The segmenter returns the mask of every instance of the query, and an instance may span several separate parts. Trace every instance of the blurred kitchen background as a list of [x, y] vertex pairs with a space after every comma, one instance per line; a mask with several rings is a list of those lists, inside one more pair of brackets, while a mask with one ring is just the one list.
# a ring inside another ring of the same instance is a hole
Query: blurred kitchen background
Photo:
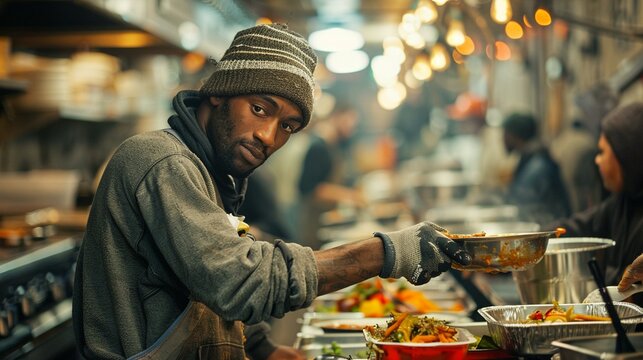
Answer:
[[[574, 212], [598, 203], [605, 195], [593, 163], [601, 116], [617, 105], [643, 99], [643, 4], [635, 0], [169, 0], [0, 0], [0, 300], [0, 357], [41, 359], [67, 355], [73, 344], [69, 319], [74, 256], [101, 169], [115, 147], [132, 134], [167, 127], [172, 96], [180, 89], [198, 89], [213, 67], [209, 59], [219, 59], [238, 30], [260, 23], [282, 22], [309, 39], [318, 56], [315, 121], [326, 119], [338, 103], [349, 103], [360, 118], [350, 138], [341, 144], [343, 177], [338, 182], [360, 191], [366, 207], [340, 201], [320, 215], [320, 247], [424, 219], [451, 225], [507, 221], [522, 223], [520, 230], [537, 230], [543, 221], [502, 200], [517, 158], [504, 149], [501, 123], [512, 112], [532, 113], [538, 120], [539, 136], [558, 162]], [[299, 230], [291, 215], [300, 200], [294, 190], [307, 135], [298, 135], [262, 169], [291, 235]], [[489, 303], [521, 301], [510, 286], [503, 297], [489, 291], [485, 278], [467, 286], [472, 297], [485, 295]], [[510, 281], [497, 286], [501, 294]]]

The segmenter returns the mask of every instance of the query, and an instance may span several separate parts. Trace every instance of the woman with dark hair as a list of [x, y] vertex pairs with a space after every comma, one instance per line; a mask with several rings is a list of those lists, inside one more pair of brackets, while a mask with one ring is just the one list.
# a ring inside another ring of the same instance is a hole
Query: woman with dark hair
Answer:
[[[604, 186], [612, 195], [596, 206], [574, 215], [570, 218], [553, 225], [567, 228], [566, 236], [591, 236], [609, 238], [615, 240], [615, 246], [607, 251], [605, 277], [607, 285], [617, 285], [624, 274], [627, 266], [632, 263], [643, 251], [643, 141], [643, 102], [636, 102], [616, 109], [606, 115], [602, 122], [602, 128], [598, 143], [599, 151], [595, 158]], [[639, 305], [643, 304], [643, 298], [634, 299]]]

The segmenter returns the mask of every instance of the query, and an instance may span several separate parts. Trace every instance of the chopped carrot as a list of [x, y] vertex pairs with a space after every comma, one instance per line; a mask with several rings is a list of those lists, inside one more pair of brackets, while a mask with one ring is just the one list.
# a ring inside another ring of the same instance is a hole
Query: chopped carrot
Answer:
[[420, 343], [424, 343], [435, 342], [439, 340], [438, 336], [434, 335], [416, 335], [411, 341], [411, 342]]
[[399, 327], [402, 322], [408, 315], [408, 313], [401, 313], [394, 323], [389, 326], [386, 330], [384, 334], [384, 338], [388, 337], [389, 335]]
[[444, 343], [449, 342], [445, 335], [443, 334], [445, 333], [438, 333], [438, 337], [439, 341]]
[[574, 320], [579, 319], [577, 320], [592, 321], [610, 321], [610, 318], [601, 316], [582, 314], [574, 314]]

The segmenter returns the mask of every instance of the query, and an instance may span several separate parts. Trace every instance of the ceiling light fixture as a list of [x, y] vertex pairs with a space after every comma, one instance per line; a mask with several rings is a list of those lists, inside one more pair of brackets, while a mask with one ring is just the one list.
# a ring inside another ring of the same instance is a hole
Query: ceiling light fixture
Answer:
[[338, 74], [352, 73], [360, 71], [369, 66], [369, 57], [364, 51], [358, 50], [351, 51], [331, 52], [326, 58], [325, 64], [329, 71]]
[[344, 28], [336, 27], [316, 31], [310, 34], [309, 41], [310, 46], [317, 50], [321, 51], [330, 52], [349, 51], [361, 49], [364, 45], [365, 42], [363, 36], [358, 32]]

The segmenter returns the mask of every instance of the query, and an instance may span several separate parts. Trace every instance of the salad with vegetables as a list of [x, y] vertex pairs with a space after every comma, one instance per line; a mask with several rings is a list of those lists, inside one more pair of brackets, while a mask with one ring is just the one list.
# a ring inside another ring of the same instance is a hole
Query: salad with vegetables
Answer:
[[393, 312], [399, 312], [417, 314], [423, 314], [438, 311], [458, 311], [463, 310], [464, 306], [460, 303], [455, 303], [452, 308], [446, 309], [439, 306], [439, 305], [427, 298], [423, 292], [408, 287], [394, 279], [385, 279], [375, 278], [357, 284], [347, 293], [335, 302], [332, 307], [326, 308], [317, 308], [316, 310], [322, 312], [360, 312], [364, 313], [365, 317], [382, 317], [387, 316]]
[[609, 317], [576, 313], [574, 311], [574, 307], [570, 306], [566, 309], [560, 306], [557, 301], [553, 301], [553, 306], [544, 312], [544, 313], [539, 310], [536, 310], [529, 314], [527, 318], [523, 323], [542, 323], [565, 322], [594, 321], [610, 321]]
[[440, 342], [445, 343], [456, 342], [457, 329], [447, 325], [445, 321], [439, 320], [429, 317], [423, 317], [405, 313], [393, 313], [391, 318], [387, 323], [387, 327], [384, 328], [377, 325], [365, 327], [365, 330], [369, 332], [375, 340], [385, 342], [408, 342], [421, 343]]

